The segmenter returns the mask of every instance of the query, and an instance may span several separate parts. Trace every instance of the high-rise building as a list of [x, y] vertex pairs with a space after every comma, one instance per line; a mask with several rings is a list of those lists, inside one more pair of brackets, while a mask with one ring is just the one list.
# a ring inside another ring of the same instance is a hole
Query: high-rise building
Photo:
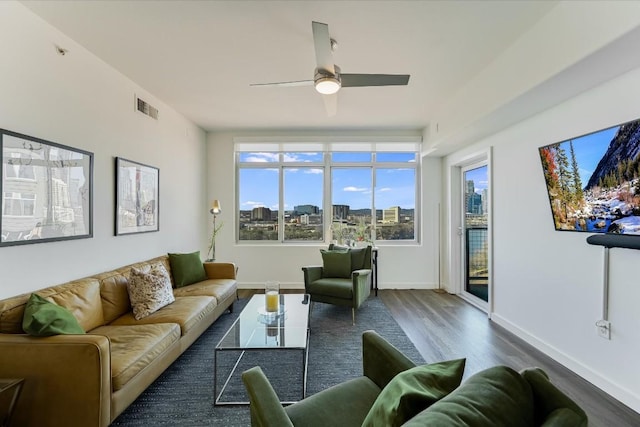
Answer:
[[475, 192], [475, 188], [474, 181], [472, 180], [467, 180], [466, 183], [466, 194], [471, 194]]
[[251, 220], [254, 221], [267, 221], [271, 220], [271, 211], [269, 208], [263, 207], [255, 207], [257, 208], [253, 208], [251, 215]]
[[309, 215], [314, 214], [318, 214], [319, 212], [319, 207], [314, 205], [310, 205], [308, 204], [306, 205], [300, 205], [294, 206], [294, 212], [299, 215], [307, 214]]
[[333, 219], [345, 219], [349, 216], [350, 210], [350, 206], [348, 205], [333, 205], [332, 207], [332, 211]]
[[400, 207], [398, 206], [393, 206], [383, 211], [383, 217], [382, 222], [385, 223], [399, 223], [400, 221]]
[[485, 214], [488, 212], [488, 189], [483, 189], [481, 193], [482, 200], [481, 204], [482, 208], [482, 213]]

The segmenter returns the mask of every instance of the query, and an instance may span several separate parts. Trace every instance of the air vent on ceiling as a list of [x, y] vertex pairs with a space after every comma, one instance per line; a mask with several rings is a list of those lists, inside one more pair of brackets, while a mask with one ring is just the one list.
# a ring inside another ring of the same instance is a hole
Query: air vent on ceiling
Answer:
[[140, 98], [136, 96], [136, 110], [156, 120], [158, 120], [158, 109], [152, 106], [145, 101]]

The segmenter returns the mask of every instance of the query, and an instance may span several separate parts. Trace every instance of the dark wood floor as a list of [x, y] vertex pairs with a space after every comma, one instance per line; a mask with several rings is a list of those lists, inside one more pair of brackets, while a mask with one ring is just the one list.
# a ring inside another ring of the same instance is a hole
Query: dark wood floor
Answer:
[[429, 290], [381, 290], [378, 294], [407, 335], [427, 362], [463, 357], [467, 358], [465, 373], [465, 378], [486, 368], [499, 364], [507, 365], [517, 370], [528, 367], [537, 366], [545, 370], [555, 384], [574, 400], [588, 413], [590, 426], [605, 427], [640, 426], [640, 414], [627, 407], [503, 328], [488, 320], [486, 314], [458, 297]]
[[[580, 405], [588, 413], [590, 427], [613, 427], [640, 426], [640, 414], [627, 407], [503, 328], [490, 321], [485, 313], [461, 299], [455, 296], [430, 290], [380, 290], [379, 296], [391, 312], [393, 316], [427, 362], [431, 362], [463, 357], [467, 359], [465, 370], [465, 379], [481, 370], [500, 364], [506, 365], [518, 370], [528, 367], [537, 366], [545, 370], [555, 384]], [[251, 296], [255, 290], [240, 290], [238, 295], [242, 298]], [[299, 289], [282, 292], [304, 292]]]

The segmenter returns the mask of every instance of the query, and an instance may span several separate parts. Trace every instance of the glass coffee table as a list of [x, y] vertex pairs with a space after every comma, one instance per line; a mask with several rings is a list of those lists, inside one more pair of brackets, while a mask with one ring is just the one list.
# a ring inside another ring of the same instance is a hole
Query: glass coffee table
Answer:
[[[232, 377], [246, 352], [254, 351], [271, 352], [282, 350], [300, 350], [302, 355], [302, 399], [306, 394], [307, 370], [309, 334], [309, 316], [310, 296], [306, 294], [279, 294], [279, 313], [267, 313], [265, 309], [265, 294], [256, 294], [250, 300], [242, 311], [237, 319], [216, 346], [214, 352], [214, 405], [248, 405], [249, 401], [229, 401], [223, 400], [223, 396]], [[226, 351], [239, 351], [240, 354], [220, 390], [218, 392], [218, 358], [220, 353]], [[277, 360], [277, 355], [273, 358], [265, 358], [265, 363], [272, 363]], [[287, 404], [294, 403], [294, 401], [284, 401], [280, 403]]]

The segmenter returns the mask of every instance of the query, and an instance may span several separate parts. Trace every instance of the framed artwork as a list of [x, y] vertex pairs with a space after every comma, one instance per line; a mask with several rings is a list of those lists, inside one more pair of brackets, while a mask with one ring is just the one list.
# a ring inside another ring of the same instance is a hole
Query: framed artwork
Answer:
[[118, 157], [116, 157], [116, 199], [115, 222], [115, 236], [120, 235], [159, 231], [159, 169], [154, 167]]
[[0, 246], [8, 246], [93, 237], [92, 211], [93, 201], [93, 153], [7, 130], [0, 129], [2, 176], [0, 183], [0, 193], [2, 197], [2, 214], [0, 218]]
[[640, 235], [640, 119], [538, 148], [539, 152], [555, 229], [559, 231], [572, 231], [592, 233], [608, 233], [634, 235]]

